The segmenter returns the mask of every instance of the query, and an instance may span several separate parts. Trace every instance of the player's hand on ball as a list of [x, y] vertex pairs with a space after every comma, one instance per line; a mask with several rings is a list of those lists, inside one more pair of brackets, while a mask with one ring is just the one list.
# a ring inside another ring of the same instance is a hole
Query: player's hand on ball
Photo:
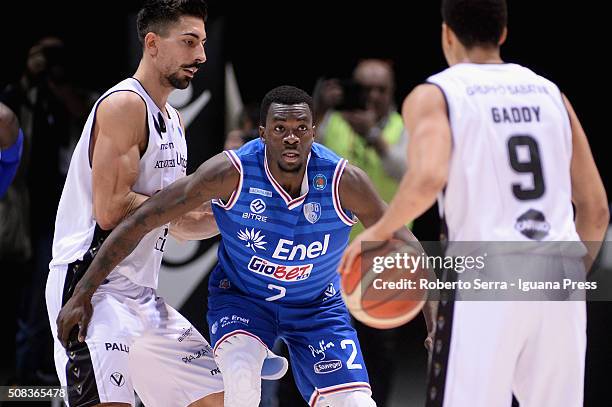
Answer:
[[380, 242], [381, 246], [386, 240], [391, 239], [391, 235], [383, 234], [373, 226], [365, 230], [355, 238], [347, 248], [344, 253], [338, 270], [341, 275], [348, 273], [357, 256], [361, 254], [363, 242]]
[[63, 346], [67, 348], [69, 343], [71, 331], [78, 325], [78, 335], [77, 337], [79, 342], [84, 342], [87, 334], [87, 328], [93, 312], [90, 296], [82, 295], [84, 296], [72, 296], [66, 304], [61, 309], [56, 321], [57, 325], [57, 336]]

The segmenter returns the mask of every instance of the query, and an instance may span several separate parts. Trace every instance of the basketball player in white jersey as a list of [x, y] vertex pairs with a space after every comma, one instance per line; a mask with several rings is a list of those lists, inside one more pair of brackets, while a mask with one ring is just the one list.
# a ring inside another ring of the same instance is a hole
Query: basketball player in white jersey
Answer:
[[[356, 239], [345, 253], [341, 270], [350, 265], [360, 249], [361, 242], [387, 240], [397, 228], [415, 219], [431, 206], [440, 192], [440, 210], [447, 224], [449, 241], [501, 242], [506, 241], [575, 241], [590, 242], [585, 260], [595, 258], [606, 230], [609, 218], [606, 195], [584, 132], [570, 103], [554, 84], [522, 66], [502, 62], [500, 48], [506, 38], [507, 8], [505, 0], [443, 0], [442, 45], [449, 67], [414, 89], [404, 102], [402, 113], [410, 135], [409, 158], [410, 166], [385, 216]], [[586, 345], [586, 314], [584, 301], [457, 301], [452, 305], [440, 304], [427, 399], [427, 406], [464, 407], [502, 407], [511, 405], [513, 392], [522, 407], [577, 407], [583, 405], [584, 364]], [[551, 265], [567, 265], [557, 256], [540, 256]], [[581, 274], [585, 272], [581, 257], [571, 262]], [[556, 272], [563, 273], [563, 268], [553, 267]]]
[[[214, 221], [205, 206], [153, 231], [142, 240], [132, 255], [119, 264], [99, 287], [88, 286], [80, 280], [104, 239], [116, 225], [152, 195], [185, 175], [187, 159], [185, 131], [178, 112], [166, 102], [173, 89], [185, 89], [204, 60], [206, 5], [203, 0], [149, 0], [138, 13], [138, 33], [143, 46], [143, 55], [136, 73], [107, 91], [95, 104], [73, 155], [57, 214], [52, 259], [46, 290], [48, 312], [55, 339], [55, 363], [61, 384], [68, 387], [67, 403], [71, 406], [127, 406], [135, 404], [134, 389], [146, 406], [221, 406], [223, 402], [223, 383], [209, 344], [185, 318], [156, 295], [158, 275], [168, 234], [183, 239], [202, 239], [217, 233]], [[85, 322], [83, 315], [93, 307], [90, 321]], [[61, 321], [72, 321], [64, 331]]]

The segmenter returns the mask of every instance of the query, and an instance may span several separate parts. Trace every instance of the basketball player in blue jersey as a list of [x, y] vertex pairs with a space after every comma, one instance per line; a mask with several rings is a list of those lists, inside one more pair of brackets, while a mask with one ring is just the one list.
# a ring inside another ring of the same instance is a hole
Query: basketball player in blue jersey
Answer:
[[[343, 406], [374, 406], [366, 370], [357, 337], [340, 294], [337, 267], [348, 240], [349, 230], [358, 217], [365, 225], [371, 225], [382, 216], [385, 207], [365, 173], [314, 141], [311, 97], [302, 90], [286, 85], [268, 92], [262, 103], [260, 137], [236, 151], [225, 151], [202, 164], [195, 173], [174, 183], [151, 198], [112, 232], [79, 284], [87, 291], [98, 286], [118, 262], [127, 256], [149, 230], [172, 220], [210, 200], [222, 238], [218, 253], [219, 261], [211, 276], [208, 319], [215, 358], [223, 373], [226, 406], [259, 406], [261, 378], [280, 378], [288, 368], [286, 360], [275, 355], [270, 350], [276, 338], [281, 337], [288, 345], [294, 375], [301, 394], [310, 405]], [[77, 324], [86, 327], [91, 314], [86, 306], [76, 306], [57, 321], [64, 331]], [[397, 237], [406, 240], [416, 239], [404, 228], [397, 232]]]

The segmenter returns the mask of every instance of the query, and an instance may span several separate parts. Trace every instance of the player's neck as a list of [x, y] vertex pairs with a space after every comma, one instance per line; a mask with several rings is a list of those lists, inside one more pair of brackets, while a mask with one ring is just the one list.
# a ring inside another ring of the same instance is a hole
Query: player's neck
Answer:
[[172, 92], [173, 88], [164, 86], [160, 83], [160, 74], [141, 60], [137, 70], [133, 76], [134, 78], [138, 80], [145, 89], [148, 94], [160, 110], [165, 113], [165, 106], [170, 93]]
[[487, 48], [475, 47], [468, 50], [464, 50], [458, 58], [458, 62], [463, 63], [486, 64], [499, 64], [504, 62], [501, 57], [499, 48]]
[[290, 172], [284, 171], [279, 167], [277, 163], [268, 162], [268, 166], [273, 177], [282, 187], [293, 199], [298, 198], [301, 194], [301, 189], [306, 167], [304, 164], [298, 172]]

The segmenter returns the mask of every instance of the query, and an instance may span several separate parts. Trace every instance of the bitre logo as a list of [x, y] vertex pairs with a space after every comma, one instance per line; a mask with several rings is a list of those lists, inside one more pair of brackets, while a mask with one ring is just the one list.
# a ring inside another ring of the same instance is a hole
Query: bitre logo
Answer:
[[266, 206], [265, 202], [261, 199], [254, 199], [250, 204], [250, 209], [253, 213], [258, 214], [260, 214], [265, 211], [266, 207]]
[[316, 190], [321, 190], [325, 189], [327, 182], [326, 177], [322, 174], [317, 174], [313, 179], [313, 185]]

